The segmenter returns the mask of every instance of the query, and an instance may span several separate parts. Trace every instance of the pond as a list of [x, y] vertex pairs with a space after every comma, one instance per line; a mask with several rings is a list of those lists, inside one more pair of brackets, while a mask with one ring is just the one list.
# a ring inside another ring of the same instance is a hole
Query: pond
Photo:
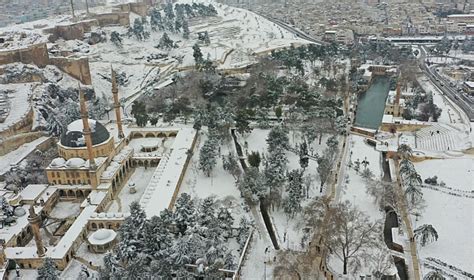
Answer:
[[384, 113], [386, 100], [390, 89], [390, 81], [389, 77], [383, 76], [376, 76], [367, 91], [359, 96], [358, 104], [356, 114], [355, 122], [355, 126], [372, 129], [378, 129], [382, 121], [383, 115]]

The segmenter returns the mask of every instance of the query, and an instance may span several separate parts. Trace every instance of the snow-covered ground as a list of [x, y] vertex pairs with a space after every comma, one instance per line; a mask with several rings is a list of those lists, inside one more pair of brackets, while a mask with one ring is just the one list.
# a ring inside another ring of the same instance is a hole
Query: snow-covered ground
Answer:
[[[112, 213], [119, 212], [129, 212], [129, 205], [134, 201], [139, 201], [153, 175], [155, 168], [152, 167], [148, 168], [140, 167], [136, 167], [128, 182], [126, 182], [116, 199], [115, 198], [107, 211]], [[136, 193], [132, 194], [129, 191], [128, 183], [134, 183], [135, 185]]]
[[[88, 268], [82, 263], [74, 259], [73, 259], [66, 268], [60, 275], [60, 279], [70, 280], [81, 279], [96, 279], [99, 277], [98, 273]], [[89, 277], [86, 277], [86, 275], [84, 271], [86, 268], [89, 273]]]
[[[431, 160], [415, 163], [415, 168], [424, 180], [428, 177], [438, 176], [438, 184], [442, 181], [446, 183], [446, 187], [438, 186], [434, 186], [431, 188], [423, 188], [423, 197], [426, 202], [426, 207], [423, 211], [422, 216], [417, 219], [412, 216], [412, 221], [415, 228], [424, 224], [431, 224], [437, 231], [439, 236], [439, 240], [424, 247], [418, 246], [419, 253], [422, 260], [431, 257], [441, 260], [447, 264], [455, 266], [464, 271], [474, 274], [474, 266], [472, 261], [474, 258], [474, 240], [472, 234], [474, 231], [474, 199], [473, 195], [474, 189], [474, 157], [470, 156], [465, 157], [439, 160]], [[430, 271], [425, 268], [424, 272], [425, 274]], [[450, 270], [442, 269], [449, 272]]]
[[[340, 201], [348, 200], [362, 211], [366, 213], [371, 219], [373, 221], [381, 219], [384, 215], [379, 209], [378, 205], [374, 204], [373, 196], [372, 197], [366, 193], [366, 181], [353, 168], [349, 168], [346, 164], [346, 172], [345, 185], [341, 191]], [[381, 153], [375, 150], [374, 147], [370, 146], [365, 142], [365, 138], [357, 135], [349, 135], [349, 152], [348, 159], [354, 164], [358, 159], [360, 163], [365, 160], [369, 162], [367, 168], [372, 171], [375, 177], [374, 179], [382, 179], [381, 158]], [[361, 165], [360, 169], [361, 171], [365, 168]]]
[[[381, 164], [381, 153], [372, 146], [367, 144], [364, 137], [356, 135], [349, 135], [348, 143], [349, 145], [346, 161], [343, 165], [345, 177], [340, 189], [337, 189], [337, 193], [336, 197], [339, 202], [348, 201], [368, 216], [370, 221], [374, 222], [379, 221], [383, 221], [385, 214], [379, 209], [379, 205], [375, 202], [373, 197], [366, 192], [367, 181], [359, 174], [365, 168], [361, 163], [359, 172], [356, 172], [354, 168], [354, 162], [359, 161], [359, 162], [368, 161], [367, 167], [374, 175], [374, 180], [381, 180], [383, 175]], [[336, 257], [332, 256], [329, 260], [328, 266], [335, 272], [342, 273], [343, 262]], [[362, 267], [360, 273], [371, 273], [370, 268]], [[353, 167], [348, 167], [350, 162]]]
[[80, 207], [81, 203], [82, 202], [61, 201], [59, 201], [53, 208], [49, 216], [53, 218], [60, 219], [66, 219], [72, 217], [77, 217], [81, 211]]
[[141, 153], [142, 148], [146, 148], [159, 147], [155, 151], [151, 152], [144, 152], [150, 156], [161, 156], [165, 154], [169, 154], [170, 149], [173, 145], [174, 141], [174, 137], [164, 138], [158, 138], [152, 137], [154, 138], [141, 138], [133, 139], [129, 142], [129, 146], [134, 149], [135, 154]]
[[442, 122], [447, 124], [451, 124], [462, 123], [462, 120], [458, 113], [452, 106], [450, 102], [444, 97], [439, 89], [435, 86], [433, 84], [426, 76], [419, 77], [419, 82], [424, 91], [428, 93], [431, 92], [433, 95], [433, 100], [436, 105], [442, 110], [441, 115], [438, 120], [438, 122]]
[[[139, 91], [148, 84], [167, 75], [166, 70], [170, 66], [174, 68], [188, 68], [193, 66], [194, 62], [192, 46], [197, 42], [197, 33], [205, 31], [209, 33], [211, 44], [201, 46], [202, 55], [218, 62], [218, 68], [238, 68], [256, 61], [256, 53], [289, 46], [293, 44], [304, 44], [308, 42], [281, 28], [275, 24], [251, 12], [241, 9], [231, 7], [211, 1], [204, 1], [214, 5], [219, 13], [216, 17], [194, 18], [189, 20], [191, 34], [189, 39], [184, 39], [181, 34], [175, 34], [168, 32], [169, 37], [177, 43], [178, 47], [170, 50], [164, 50], [156, 48], [160, 39], [163, 35], [163, 31], [151, 31], [150, 26], [145, 27], [150, 33], [150, 39], [142, 41], [126, 37], [127, 28], [118, 26], [100, 28], [106, 32], [108, 37], [113, 30], [122, 34], [123, 46], [119, 48], [109, 41], [91, 46], [81, 41], [58, 41], [61, 49], [76, 50], [76, 56], [89, 57], [93, 85], [98, 95], [110, 95], [110, 82], [103, 79], [102, 75], [109, 76], [111, 64], [117, 72], [125, 72], [129, 78], [128, 83], [120, 88], [121, 97], [128, 97]], [[148, 57], [154, 54], [162, 54], [168, 57], [160, 59], [155, 59]], [[130, 17], [132, 24], [137, 15], [131, 13]]]
[[10, 170], [11, 166], [19, 163], [33, 151], [35, 150], [38, 145], [42, 143], [48, 139], [48, 137], [41, 137], [33, 141], [22, 145], [20, 147], [13, 151], [0, 157], [0, 176]]

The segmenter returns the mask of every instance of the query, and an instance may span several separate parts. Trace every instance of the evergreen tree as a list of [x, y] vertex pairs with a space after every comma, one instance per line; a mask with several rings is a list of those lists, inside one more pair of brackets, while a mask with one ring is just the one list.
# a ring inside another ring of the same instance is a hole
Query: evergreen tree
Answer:
[[206, 197], [199, 206], [198, 217], [197, 221], [200, 226], [208, 228], [213, 228], [218, 226], [218, 224], [217, 219], [215, 215], [216, 209], [216, 205], [215, 201], [213, 197]]
[[14, 216], [13, 215], [13, 207], [12, 207], [4, 196], [1, 196], [0, 199], [0, 207], [3, 214], [4, 215], [8, 217]]
[[168, 20], [172, 20], [175, 17], [173, 9], [173, 4], [170, 2], [168, 2], [165, 7], [164, 10], [165, 15]]
[[342, 115], [338, 117], [336, 117], [335, 122], [335, 128], [337, 133], [341, 135], [345, 134], [346, 133], [347, 125], [347, 121], [346, 116]]
[[283, 107], [279, 106], [275, 108], [274, 113], [275, 111], [275, 116], [276, 116], [278, 120], [280, 120], [282, 116], [283, 112], [282, 108]]
[[99, 279], [119, 279], [123, 274], [124, 269], [119, 265], [119, 260], [113, 253], [109, 252], [103, 257], [104, 263], [103, 267], [100, 268], [99, 275], [100, 275]]
[[190, 32], [188, 22], [185, 20], [183, 20], [182, 24], [183, 34], [183, 38], [185, 39], [189, 39]]
[[228, 208], [222, 207], [220, 207], [218, 212], [217, 214], [217, 218], [219, 222], [220, 228], [224, 237], [228, 238], [231, 237], [233, 225], [234, 223], [234, 219], [231, 214]]
[[287, 187], [288, 196], [284, 203], [284, 211], [292, 217], [294, 217], [294, 215], [302, 210], [301, 203], [304, 198], [303, 183], [303, 172], [295, 169], [288, 173], [288, 179], [289, 183]]
[[269, 194], [271, 198], [272, 202], [276, 202], [278, 205], [278, 201], [281, 197], [282, 187], [286, 180], [286, 175], [288, 160], [285, 153], [282, 149], [276, 149], [269, 154], [265, 164], [264, 174], [266, 185], [269, 189]]
[[217, 163], [217, 145], [216, 141], [212, 139], [208, 139], [201, 148], [200, 150], [199, 163], [199, 169], [203, 171], [206, 175], [206, 176], [210, 177], [212, 171]]
[[58, 280], [60, 279], [58, 275], [59, 273], [54, 262], [51, 258], [48, 257], [43, 260], [43, 264], [38, 270], [38, 275], [37, 279], [40, 280]]
[[234, 118], [235, 124], [237, 130], [240, 134], [249, 133], [253, 130], [252, 129], [250, 126], [249, 117], [247, 110], [238, 110], [237, 113]]
[[118, 32], [114, 31], [113, 31], [110, 36], [110, 40], [114, 45], [118, 47], [122, 47], [122, 40], [121, 36]]
[[251, 167], [246, 170], [242, 180], [238, 181], [237, 185], [243, 197], [247, 199], [250, 203], [257, 203], [261, 198], [265, 197], [266, 193], [265, 180], [260, 172], [255, 167]]
[[300, 144], [299, 151], [299, 161], [300, 165], [303, 170], [303, 171], [307, 168], [309, 164], [308, 147], [308, 146], [305, 140]]
[[330, 176], [334, 161], [334, 153], [336, 152], [328, 149], [325, 149], [322, 156], [318, 158], [317, 162], [318, 164], [317, 171], [319, 175], [320, 179], [320, 191], [322, 194], [323, 187], [329, 177], [329, 174]]
[[289, 147], [289, 143], [288, 130], [285, 128], [281, 126], [274, 126], [270, 131], [266, 140], [268, 147], [268, 152], [270, 153], [276, 150], [277, 149], [288, 149]]
[[234, 155], [230, 152], [227, 154], [229, 155], [223, 156], [222, 161], [223, 159], [223, 169], [229, 172], [234, 178], [234, 179], [238, 179], [239, 178], [241, 174], [241, 170], [238, 162]]
[[165, 253], [168, 248], [172, 245], [172, 236], [169, 230], [171, 223], [167, 223], [163, 220], [161, 216], [153, 216], [145, 226], [143, 231], [144, 239], [144, 251], [147, 255], [152, 256], [159, 256]]
[[149, 33], [145, 31], [145, 29], [142, 21], [138, 18], [136, 18], [132, 27], [130, 27], [129, 32], [129, 33], [134, 35], [139, 41], [144, 40], [148, 38], [149, 37]]
[[234, 270], [235, 268], [235, 259], [234, 255], [230, 252], [229, 252], [225, 255], [224, 260], [224, 269]]
[[182, 20], [178, 18], [177, 20], [176, 18], [174, 29], [176, 33], [180, 32], [183, 26], [183, 24]]
[[198, 44], [197, 43], [193, 45], [193, 55], [195, 62], [197, 68], [199, 68], [203, 61], [203, 55], [200, 48]]
[[151, 12], [150, 19], [150, 24], [153, 31], [160, 30], [164, 30], [164, 27], [161, 15], [161, 13], [158, 9], [154, 8], [153, 8]]
[[238, 233], [236, 239], [237, 237], [237, 241], [240, 246], [240, 249], [243, 249], [248, 238], [250, 234], [250, 231], [252, 226], [249, 220], [244, 216], [242, 216], [239, 223]]
[[132, 108], [131, 113], [134, 117], [138, 126], [142, 127], [146, 126], [147, 123], [149, 119], [149, 117], [147, 113], [145, 104], [143, 102], [139, 101], [134, 101], [132, 105]]
[[159, 43], [158, 47], [164, 49], [170, 49], [175, 47], [174, 41], [170, 39], [167, 33], [165, 32], [162, 36], [159, 42]]
[[196, 212], [194, 202], [191, 198], [189, 194], [184, 193], [176, 200], [175, 207], [175, 211], [174, 215], [175, 219], [174, 219], [179, 232], [180, 232], [183, 236], [188, 228], [194, 226]]
[[125, 262], [127, 262], [137, 257], [138, 253], [143, 251], [144, 241], [143, 229], [145, 228], [146, 222], [146, 215], [138, 202], [135, 201], [130, 204], [130, 217], [125, 218], [124, 222], [119, 229], [120, 242], [117, 247], [117, 256]]

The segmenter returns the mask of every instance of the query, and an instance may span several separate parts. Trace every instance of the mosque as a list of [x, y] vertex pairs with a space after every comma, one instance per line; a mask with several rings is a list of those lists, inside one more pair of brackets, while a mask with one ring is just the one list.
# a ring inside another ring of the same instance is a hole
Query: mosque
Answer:
[[[0, 277], [8, 267], [37, 268], [41, 266], [45, 257], [51, 258], [60, 270], [65, 269], [70, 261], [76, 257], [79, 247], [85, 242], [90, 252], [98, 253], [110, 250], [116, 243], [116, 231], [129, 213], [122, 211], [109, 211], [112, 202], [128, 195], [126, 184], [134, 188], [136, 184], [128, 181], [136, 168], [153, 169], [153, 176], [145, 186], [137, 186], [140, 190], [139, 202], [149, 217], [157, 215], [165, 208], [172, 209], [196, 142], [197, 133], [194, 129], [187, 127], [136, 127], [122, 124], [121, 110], [115, 73], [112, 69], [112, 91], [116, 121], [104, 124], [96, 120], [89, 119], [84, 94], [80, 89], [80, 105], [81, 119], [71, 122], [57, 143], [59, 157], [54, 159], [45, 170], [48, 184], [42, 185], [30, 185], [19, 193], [0, 189], [0, 194], [9, 202], [13, 215], [9, 217], [0, 215], [1, 226], [0, 233], [0, 262], [3, 268], [0, 272]], [[78, 216], [61, 220], [52, 218], [51, 213], [61, 211], [71, 203], [80, 204]], [[48, 232], [47, 225], [56, 222], [60, 224], [54, 233]], [[168, 148], [164, 143], [171, 143]], [[126, 204], [123, 209], [129, 209]]]

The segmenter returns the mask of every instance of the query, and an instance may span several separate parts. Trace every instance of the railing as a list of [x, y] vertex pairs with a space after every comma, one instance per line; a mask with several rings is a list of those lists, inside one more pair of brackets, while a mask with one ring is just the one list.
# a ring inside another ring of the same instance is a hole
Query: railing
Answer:
[[237, 268], [232, 278], [232, 280], [239, 280], [244, 261], [245, 261], [246, 256], [248, 253], [250, 245], [250, 243], [253, 237], [254, 231], [254, 229], [253, 228], [249, 235], [243, 249], [238, 263]]

